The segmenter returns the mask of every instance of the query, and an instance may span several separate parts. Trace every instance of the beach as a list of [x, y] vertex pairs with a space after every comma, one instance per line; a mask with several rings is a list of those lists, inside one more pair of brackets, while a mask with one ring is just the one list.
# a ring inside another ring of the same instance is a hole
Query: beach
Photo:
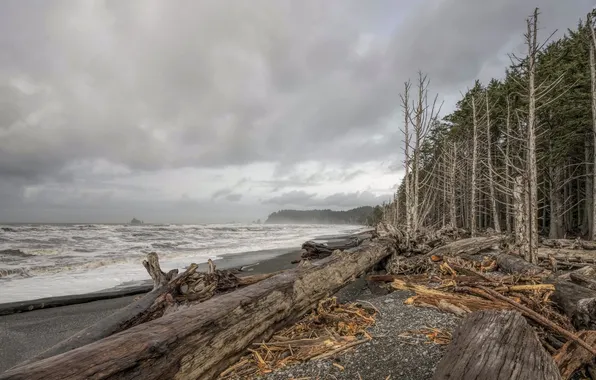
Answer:
[[[133, 295], [104, 300], [71, 305], [0, 316], [0, 373], [42, 352], [48, 348], [127, 305], [137, 296]], [[218, 269], [240, 268], [244, 267], [242, 273], [251, 274], [269, 273], [296, 267], [290, 262], [300, 258], [300, 250], [298, 246], [294, 249], [282, 249], [268, 250], [228, 255], [214, 261]], [[199, 270], [205, 271], [207, 263], [199, 264]]]

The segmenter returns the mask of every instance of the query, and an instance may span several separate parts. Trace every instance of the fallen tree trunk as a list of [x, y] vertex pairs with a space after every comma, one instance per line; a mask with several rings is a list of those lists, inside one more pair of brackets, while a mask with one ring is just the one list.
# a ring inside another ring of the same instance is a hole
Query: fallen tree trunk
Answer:
[[539, 260], [549, 260], [549, 258], [553, 258], [557, 260], [556, 261], [592, 264], [596, 263], [596, 252], [592, 251], [588, 251], [567, 249], [539, 248], [537, 254]]
[[157, 254], [151, 252], [143, 264], [154, 281], [154, 290], [134, 302], [50, 348], [38, 355], [20, 364], [24, 365], [69, 351], [97, 341], [132, 327], [163, 316], [166, 313], [176, 309], [178, 305], [176, 301], [186, 304], [190, 302], [201, 302], [217, 293], [224, 292], [237, 287], [250, 285], [270, 277], [276, 273], [242, 277], [238, 277], [227, 271], [216, 270], [215, 265], [209, 259], [209, 271], [205, 273], [196, 273], [197, 264], [192, 264], [181, 274], [173, 278], [178, 270], [172, 270], [167, 274], [161, 270]]
[[305, 313], [320, 300], [332, 294], [392, 252], [385, 244], [373, 242], [282, 273], [258, 283], [180, 310], [63, 354], [12, 369], [0, 375], [0, 379], [116, 379], [140, 378], [145, 379], [212, 379], [234, 362], [252, 342], [267, 340], [277, 330]]
[[588, 241], [579, 239], [545, 239], [540, 242], [540, 244], [546, 247], [553, 248], [564, 248], [575, 249], [592, 250], [596, 250], [596, 242], [592, 241]]
[[503, 272], [511, 274], [534, 275], [542, 274], [546, 274], [548, 271], [543, 268], [536, 265], [530, 263], [523, 259], [522, 257], [508, 254], [501, 254], [496, 257], [496, 261], [499, 268]]
[[454, 334], [452, 341], [449, 345], [434, 374], [433, 380], [453, 379], [464, 380], [480, 379], [487, 380], [554, 380], [561, 379], [558, 369], [550, 355], [543, 349], [535, 333], [520, 313], [510, 311], [478, 311], [467, 316]]
[[[567, 380], [571, 378], [573, 374], [584, 366], [591, 363], [593, 359], [593, 355], [574, 341], [568, 341], [557, 351], [553, 358], [560, 371], [562, 379]], [[596, 331], [583, 331], [578, 334], [581, 339], [592, 346], [596, 346]]]
[[596, 291], [581, 286], [568, 281], [559, 281], [555, 283], [555, 290], [551, 296], [551, 301], [571, 319], [573, 326], [579, 330], [596, 330]]

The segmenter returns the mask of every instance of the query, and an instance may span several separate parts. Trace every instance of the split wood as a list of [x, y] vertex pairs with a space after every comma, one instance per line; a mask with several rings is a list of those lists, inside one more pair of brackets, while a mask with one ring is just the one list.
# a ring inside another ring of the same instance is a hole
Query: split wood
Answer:
[[491, 289], [481, 286], [477, 287], [481, 289], [493, 297], [508, 303], [536, 322], [555, 331], [569, 339], [574, 341], [590, 352], [594, 356], [596, 357], [596, 349], [592, 348], [589, 344], [571, 332], [558, 326], [534, 311], [523, 305], [519, 304]]

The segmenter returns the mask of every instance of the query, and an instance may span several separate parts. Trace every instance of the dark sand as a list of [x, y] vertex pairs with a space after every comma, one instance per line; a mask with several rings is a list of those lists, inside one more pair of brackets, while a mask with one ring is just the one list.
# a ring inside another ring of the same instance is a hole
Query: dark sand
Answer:
[[[129, 304], [136, 296], [127, 296], [112, 299], [32, 311], [10, 315], [0, 316], [0, 373], [40, 353], [88, 326], [93, 324], [117, 310]], [[300, 258], [300, 249], [276, 249], [229, 255], [214, 261], [216, 267], [222, 269], [244, 267], [243, 272], [248, 275], [266, 273], [293, 268], [297, 265], [290, 262]], [[206, 264], [199, 264], [199, 270], [206, 270]]]

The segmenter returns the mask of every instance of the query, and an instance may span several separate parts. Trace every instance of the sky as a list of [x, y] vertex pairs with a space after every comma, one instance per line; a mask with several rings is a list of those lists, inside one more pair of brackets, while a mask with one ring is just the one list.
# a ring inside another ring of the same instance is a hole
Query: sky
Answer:
[[509, 52], [520, 51], [526, 18], [537, 5], [541, 10], [541, 35], [575, 26], [595, 3], [587, 0], [226, 0], [80, 0], [4, 0], [0, 2], [0, 222], [127, 222], [134, 216], [147, 222], [170, 223], [244, 222], [264, 218], [277, 209], [346, 209], [388, 201], [404, 173], [400, 168], [403, 147], [399, 95], [405, 81], [421, 70], [431, 79], [431, 91], [445, 102], [443, 110], [447, 113], [464, 90], [477, 78], [485, 80], [503, 75]]

